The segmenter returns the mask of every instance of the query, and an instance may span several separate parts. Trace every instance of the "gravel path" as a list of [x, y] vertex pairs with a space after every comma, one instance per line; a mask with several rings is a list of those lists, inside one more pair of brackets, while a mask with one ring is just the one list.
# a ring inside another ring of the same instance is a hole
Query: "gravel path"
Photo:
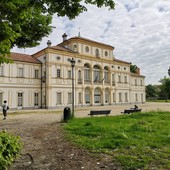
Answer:
[[[65, 139], [62, 127], [65, 123], [60, 123], [62, 119], [63, 115], [63, 110], [30, 110], [28, 111], [20, 111], [19, 110], [20, 114], [16, 114], [12, 111], [9, 112], [7, 120], [0, 120], [0, 130], [5, 129], [13, 134], [21, 136], [24, 146], [20, 159], [17, 159], [13, 166], [9, 169], [14, 170], [61, 170], [59, 169], [68, 170], [78, 170], [82, 169], [91, 170], [97, 170], [101, 169], [110, 170], [119, 169], [117, 164], [115, 166], [111, 159], [108, 155], [96, 155], [89, 152], [81, 148], [79, 148], [73, 145]], [[170, 111], [170, 103], [147, 103], [138, 105], [139, 108], [142, 108], [142, 111], [151, 111], [155, 110]], [[115, 105], [117, 106], [105, 106], [102, 108], [103, 110], [107, 109], [112, 109], [111, 115], [120, 115], [123, 110], [134, 106], [132, 105], [125, 105], [121, 106]], [[87, 108], [75, 108], [75, 117], [88, 117], [89, 110], [101, 109], [101, 107], [89, 107]]]

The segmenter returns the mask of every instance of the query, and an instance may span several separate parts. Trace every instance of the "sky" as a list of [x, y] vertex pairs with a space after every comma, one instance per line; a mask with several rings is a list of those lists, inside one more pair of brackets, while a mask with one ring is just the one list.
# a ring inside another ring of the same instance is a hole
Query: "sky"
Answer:
[[114, 54], [115, 58], [129, 62], [138, 66], [141, 70], [142, 75], [146, 76], [145, 81], [145, 85], [152, 84], [159, 84], [159, 80], [165, 77], [168, 77], [168, 71], [170, 64], [170, 0], [115, 0], [115, 10], [108, 10], [108, 8], [102, 7], [103, 8], [98, 8], [92, 5], [87, 5], [88, 11], [81, 14], [73, 20], [70, 20], [66, 17], [59, 17], [56, 15], [53, 16], [52, 26], [55, 26], [52, 33], [47, 37], [43, 38], [39, 46], [33, 48], [23, 49], [13, 48], [12, 51], [22, 53], [29, 54], [33, 54], [42, 49], [47, 47], [47, 42], [49, 39], [52, 43], [52, 45], [56, 45], [62, 42], [62, 36], [65, 32], [69, 38], [77, 36], [80, 31], [80, 36], [86, 38], [107, 44], [115, 47]]

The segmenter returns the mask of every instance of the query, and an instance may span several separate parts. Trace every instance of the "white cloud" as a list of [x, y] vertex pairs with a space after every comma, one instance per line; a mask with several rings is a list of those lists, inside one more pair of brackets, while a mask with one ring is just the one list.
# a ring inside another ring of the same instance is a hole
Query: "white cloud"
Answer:
[[53, 31], [49, 37], [45, 37], [39, 46], [31, 49], [22, 50], [15, 48], [12, 50], [14, 51], [32, 54], [46, 47], [46, 43], [49, 38], [52, 42], [52, 45], [56, 45], [62, 41], [62, 35], [65, 31], [69, 37], [77, 36], [79, 31], [81, 32], [81, 36], [111, 45], [115, 47], [114, 53], [118, 59], [124, 60], [130, 62], [131, 62], [141, 68], [141, 73], [146, 76], [146, 84], [157, 84], [160, 79], [167, 75], [167, 71], [169, 67], [170, 63], [169, 54], [170, 56], [170, 22], [169, 18], [170, 14], [170, 2], [167, 0], [147, 0], [143, 1], [137, 0], [133, 0], [129, 2], [129, 0], [116, 0], [116, 6], [114, 11], [103, 8], [100, 9], [96, 7], [91, 5], [87, 5], [88, 11], [83, 13], [75, 19], [70, 21], [66, 17], [62, 18], [60, 17], [54, 16], [53, 21], [53, 26], [57, 27]]

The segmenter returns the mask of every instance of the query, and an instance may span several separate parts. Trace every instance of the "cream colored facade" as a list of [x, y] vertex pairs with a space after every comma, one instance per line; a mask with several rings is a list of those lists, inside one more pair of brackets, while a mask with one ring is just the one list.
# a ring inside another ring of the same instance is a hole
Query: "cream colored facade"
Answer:
[[[4, 64], [3, 66], [5, 71], [0, 78], [0, 88], [1, 100], [7, 99], [10, 107], [15, 109], [20, 108], [60, 108], [72, 105], [72, 68], [70, 62], [72, 58], [76, 61], [74, 71], [74, 84], [75, 88], [74, 101], [76, 107], [101, 105], [110, 105], [130, 103], [141, 103], [145, 102], [145, 77], [139, 74], [134, 74], [130, 73], [130, 63], [116, 59], [113, 53], [114, 47], [87, 39], [80, 37], [74, 37], [67, 40], [67, 36], [64, 34], [62, 43], [56, 46], [49, 46], [33, 55], [33, 58], [41, 62], [35, 62], [31, 63], [18, 61], [14, 61], [14, 64]], [[24, 71], [24, 76], [17, 77], [19, 69]], [[22, 106], [19, 106], [20, 100], [22, 100]], [[22, 93], [22, 97], [18, 95]]]

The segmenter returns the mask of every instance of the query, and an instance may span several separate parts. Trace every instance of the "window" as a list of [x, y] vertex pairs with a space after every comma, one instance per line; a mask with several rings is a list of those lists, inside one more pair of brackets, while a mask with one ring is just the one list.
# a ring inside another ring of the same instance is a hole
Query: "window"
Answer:
[[68, 94], [68, 104], [71, 104], [72, 102], [72, 93], [70, 91]]
[[37, 79], [39, 76], [39, 70], [35, 70], [35, 78]]
[[94, 70], [93, 74], [94, 72], [94, 76], [93, 79], [94, 77], [94, 82], [96, 82], [100, 81], [100, 68], [98, 66], [94, 66]]
[[86, 81], [90, 81], [91, 77], [90, 79], [90, 67], [86, 64], [85, 63], [84, 70], [84, 80]]
[[89, 47], [87, 45], [85, 48], [85, 52], [88, 53], [89, 53]]
[[127, 76], [124, 76], [124, 82], [127, 83]]
[[128, 102], [128, 93], [125, 93], [125, 102]]
[[62, 103], [61, 92], [57, 92], [57, 104], [61, 104]]
[[79, 70], [78, 73], [78, 79], [81, 80], [81, 70]]
[[90, 104], [90, 90], [91, 89], [87, 88], [85, 90], [85, 102], [86, 104]]
[[71, 70], [68, 70], [68, 78], [71, 79]]
[[2, 92], [0, 92], [0, 106], [2, 106], [3, 102], [2, 96], [3, 98]]
[[23, 105], [23, 93], [18, 93], [18, 107], [22, 107]]
[[57, 78], [60, 78], [61, 76], [61, 70], [59, 69], [57, 69]]
[[0, 66], [0, 76], [3, 76], [3, 66]]
[[95, 51], [96, 57], [99, 57], [100, 56], [99, 51], [99, 49], [96, 49]]
[[109, 103], [109, 90], [107, 88], [105, 91], [105, 103]]
[[122, 102], [122, 95], [123, 94], [119, 93], [119, 102]]
[[137, 103], [138, 99], [138, 94], [136, 92], [135, 96], [135, 100]]
[[20, 77], [24, 77], [24, 72], [23, 68], [19, 68], [19, 75], [18, 76]]
[[76, 51], [77, 49], [77, 45], [75, 43], [73, 46], [73, 51]]
[[141, 87], [143, 85], [143, 81], [141, 79], [140, 81]]
[[122, 76], [118, 75], [118, 80], [119, 84], [121, 81], [121, 77]]
[[135, 79], [135, 85], [137, 85], [137, 79]]
[[104, 79], [107, 84], [109, 82], [109, 78], [107, 77], [109, 77], [108, 73], [109, 75], [108, 71], [108, 68], [106, 66], [104, 69]]
[[34, 93], [34, 106], [38, 106], [38, 104], [39, 98], [38, 93]]
[[82, 94], [80, 92], [78, 98], [78, 103], [81, 104], [82, 102]]
[[105, 51], [105, 55], [107, 58], [108, 55], [108, 51]]
[[115, 99], [115, 93], [113, 93], [113, 102], [117, 101]]

